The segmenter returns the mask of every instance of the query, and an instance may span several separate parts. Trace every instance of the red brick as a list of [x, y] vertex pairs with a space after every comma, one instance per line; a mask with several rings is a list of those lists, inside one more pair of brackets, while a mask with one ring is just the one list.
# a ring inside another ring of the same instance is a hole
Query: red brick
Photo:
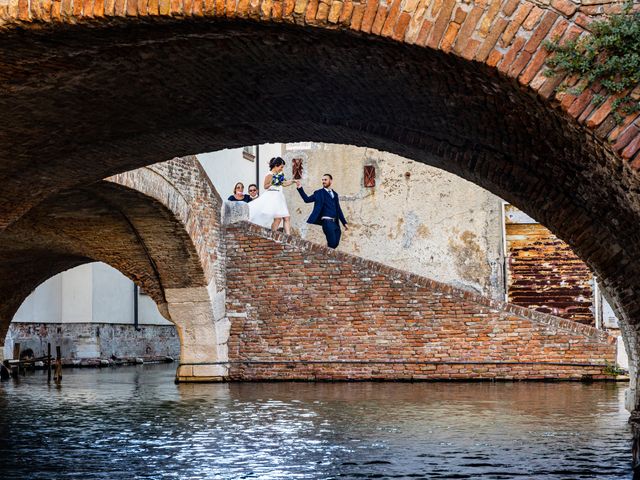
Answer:
[[73, 8], [72, 12], [73, 16], [78, 17], [82, 16], [83, 4], [83, 0], [74, 0], [73, 3]]
[[448, 26], [454, 6], [456, 5], [456, 0], [445, 0], [442, 7], [431, 31], [427, 45], [431, 48], [437, 48]]
[[399, 41], [403, 40], [408, 27], [411, 20], [411, 14], [407, 13], [408, 12], [403, 12], [400, 16], [398, 21], [394, 30], [393, 39]]
[[319, 1], [317, 0], [309, 0], [308, 4], [307, 5], [305, 16], [305, 21], [308, 23], [315, 23], [315, 18], [317, 13]]
[[544, 17], [534, 32], [525, 46], [525, 51], [530, 53], [534, 53], [539, 47], [541, 43], [549, 32], [554, 24], [558, 18], [558, 15], [552, 12], [548, 12]]
[[571, 17], [577, 10], [577, 6], [570, 0], [551, 0], [551, 6], [562, 13], [567, 17]]
[[460, 25], [452, 22], [449, 25], [440, 43], [440, 49], [445, 52], [449, 52], [452, 48], [452, 47], [460, 28]]
[[460, 53], [467, 48], [467, 43], [476, 29], [477, 24], [484, 13], [484, 9], [479, 7], [474, 7], [466, 18], [459, 31], [455, 43], [454, 52]]
[[93, 7], [93, 15], [96, 17], [103, 17], [105, 14], [105, 0], [95, 0]]
[[433, 24], [432, 22], [425, 20], [422, 25], [420, 31], [416, 40], [416, 44], [423, 46], [425, 45], [430, 35]]
[[346, 0], [343, 5], [338, 22], [341, 24], [348, 25], [351, 23], [351, 19], [354, 12], [354, 3], [350, 0]]
[[360, 30], [362, 22], [365, 9], [362, 5], [358, 4], [354, 6], [352, 17], [350, 21], [350, 28], [354, 30]]
[[380, 6], [378, 10], [371, 29], [371, 33], [375, 35], [379, 35], [381, 33], [388, 11], [386, 7]]
[[533, 7], [532, 3], [524, 3], [519, 6], [516, 12], [510, 22], [506, 28], [504, 33], [500, 41], [500, 45], [504, 48], [507, 47], [515, 36], [522, 23], [529, 13]]
[[524, 45], [526, 40], [521, 37], [517, 37], [511, 45], [508, 51], [504, 56], [502, 60], [498, 66], [498, 70], [505, 73], [511, 69], [512, 65], [516, 60], [518, 54]]
[[[233, 316], [229, 339], [229, 350], [232, 378], [245, 380], [306, 379], [344, 380], [349, 379], [440, 379], [553, 378], [580, 379], [585, 374], [603, 375], [602, 367], [588, 365], [594, 361], [612, 361], [616, 352], [614, 338], [600, 335], [594, 328], [492, 300], [388, 267], [244, 223], [227, 228], [227, 311], [248, 316]], [[273, 256], [287, 258], [296, 276], [283, 275], [279, 266], [272, 261]], [[321, 363], [329, 357], [342, 363]], [[326, 298], [331, 298], [331, 308], [327, 308]], [[407, 297], [413, 300], [409, 309], [406, 302]], [[336, 259], [335, 263], [327, 263], [326, 258]], [[508, 360], [511, 364], [490, 363]], [[587, 363], [584, 368], [575, 363]]]
[[508, 23], [507, 19], [499, 18], [493, 25], [484, 41], [481, 45], [476, 54], [476, 60], [481, 61], [485, 61], [494, 47], [498, 39], [503, 32], [506, 27]]
[[[129, 16], [137, 16], [137, 0], [127, 0], [126, 3], [126, 15]], [[187, 1], [189, 0], [185, 0], [185, 2]]]
[[401, 0], [394, 0], [386, 18], [384, 25], [381, 32], [382, 36], [389, 37], [393, 34], [394, 28], [398, 18], [401, 4]]
[[[638, 134], [621, 153], [621, 156], [625, 159], [632, 159], [640, 150], [640, 134]], [[640, 169], [640, 155], [631, 164], [632, 168], [636, 169]]]
[[516, 9], [520, 4], [520, 0], [507, 0], [503, 9], [503, 12], [506, 17], [510, 17]]
[[362, 20], [361, 25], [361, 31], [368, 33], [372, 31], [371, 30], [378, 8], [378, 0], [368, 0], [364, 11]]

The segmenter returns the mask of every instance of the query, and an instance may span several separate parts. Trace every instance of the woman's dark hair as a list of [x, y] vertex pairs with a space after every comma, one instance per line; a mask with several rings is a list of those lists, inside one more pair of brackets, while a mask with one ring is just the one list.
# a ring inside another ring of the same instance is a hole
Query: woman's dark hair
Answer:
[[281, 165], [285, 165], [285, 161], [280, 157], [273, 157], [269, 162], [269, 168], [272, 169], [276, 167]]

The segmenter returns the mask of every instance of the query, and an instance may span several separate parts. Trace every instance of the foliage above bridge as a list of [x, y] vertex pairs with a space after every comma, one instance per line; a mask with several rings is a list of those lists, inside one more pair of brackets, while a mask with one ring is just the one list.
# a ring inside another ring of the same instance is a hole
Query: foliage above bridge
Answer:
[[618, 123], [622, 122], [624, 116], [640, 111], [640, 94], [633, 95], [631, 91], [640, 83], [640, 11], [631, 11], [632, 4], [628, 3], [623, 13], [614, 15], [605, 21], [597, 21], [589, 25], [592, 33], [562, 44], [559, 39], [545, 43], [546, 47], [555, 54], [546, 61], [551, 68], [550, 74], [567, 73], [581, 80], [573, 87], [565, 81], [559, 88], [577, 95], [583, 92], [585, 88], [602, 89], [593, 99], [594, 103], [599, 104], [605, 101], [607, 95], [613, 95], [611, 107]]

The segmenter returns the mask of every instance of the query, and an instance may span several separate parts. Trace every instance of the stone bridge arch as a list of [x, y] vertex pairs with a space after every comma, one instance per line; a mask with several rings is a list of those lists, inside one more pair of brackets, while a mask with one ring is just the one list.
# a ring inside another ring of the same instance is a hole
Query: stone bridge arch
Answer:
[[2, 44], [0, 50], [0, 180], [0, 224], [6, 227], [56, 192], [171, 157], [262, 142], [307, 140], [360, 145], [386, 150], [451, 171], [498, 194], [542, 222], [572, 247], [594, 269], [622, 318], [632, 363], [638, 362], [638, 329], [640, 324], [639, 205], [640, 117], [630, 116], [617, 126], [611, 115], [611, 99], [596, 107], [589, 102], [595, 92], [586, 91], [578, 97], [556, 94], [553, 89], [562, 79], [544, 77], [545, 38], [573, 38], [584, 33], [592, 20], [621, 9], [622, 2], [504, 0], [500, 1], [426, 0], [332, 0], [135, 0], [6, 0], [0, 7]]
[[195, 157], [170, 161], [118, 175], [88, 186], [70, 189], [48, 198], [0, 233], [2, 256], [0, 263], [1, 288], [5, 295], [0, 310], [0, 337], [3, 342], [13, 316], [26, 297], [43, 281], [62, 271], [87, 262], [102, 261], [119, 270], [142, 287], [157, 304], [161, 313], [176, 326], [181, 346], [181, 361], [177, 374], [177, 380], [216, 380], [225, 374], [220, 367], [199, 365], [217, 361], [220, 347], [219, 332], [224, 336], [224, 308], [221, 287], [224, 278], [219, 233], [221, 201]]

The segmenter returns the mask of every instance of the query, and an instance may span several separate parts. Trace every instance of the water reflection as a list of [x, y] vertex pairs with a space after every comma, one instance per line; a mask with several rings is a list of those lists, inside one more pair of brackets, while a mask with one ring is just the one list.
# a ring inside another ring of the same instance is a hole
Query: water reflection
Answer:
[[0, 385], [0, 452], [3, 479], [241, 479], [414, 478], [437, 479], [469, 478], [478, 479], [611, 479], [630, 478], [628, 416], [623, 407], [624, 385], [560, 383], [415, 383], [289, 383], [173, 385], [174, 367], [161, 365], [114, 369], [65, 371], [62, 388], [48, 387], [40, 373], [19, 382]]

